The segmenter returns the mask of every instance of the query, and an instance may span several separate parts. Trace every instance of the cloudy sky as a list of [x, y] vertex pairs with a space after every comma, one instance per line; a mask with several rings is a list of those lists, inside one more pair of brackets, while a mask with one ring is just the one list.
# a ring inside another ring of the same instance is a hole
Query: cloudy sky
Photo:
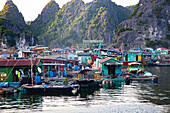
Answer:
[[[23, 15], [26, 21], [34, 20], [41, 12], [44, 7], [50, 0], [13, 0], [13, 1]], [[140, 1], [138, 0], [111, 0], [114, 2], [119, 5], [125, 6], [134, 5], [138, 3]], [[62, 5], [68, 2], [68, 1], [72, 1], [70, 0], [55, 0], [59, 5], [60, 7], [64, 6]], [[6, 1], [7, 0], [0, 0], [0, 9], [1, 11], [3, 7]], [[83, 0], [85, 3], [93, 1], [91, 0]]]

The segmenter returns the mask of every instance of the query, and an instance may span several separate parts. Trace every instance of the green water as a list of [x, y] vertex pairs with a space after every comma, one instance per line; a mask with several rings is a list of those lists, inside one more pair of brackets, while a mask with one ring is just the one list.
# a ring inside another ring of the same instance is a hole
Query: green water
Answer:
[[102, 88], [98, 89], [83, 89], [79, 92], [75, 94], [67, 95], [68, 94], [61, 95], [43, 96], [35, 95], [19, 94], [0, 96], [0, 113], [159, 113], [170, 112], [170, 67], [147, 67], [147, 71], [151, 72], [151, 73], [159, 75], [159, 84], [151, 84], [150, 82], [146, 82], [142, 83], [134, 82], [130, 85], [124, 85], [123, 87], [115, 89], [107, 89], [107, 90]]

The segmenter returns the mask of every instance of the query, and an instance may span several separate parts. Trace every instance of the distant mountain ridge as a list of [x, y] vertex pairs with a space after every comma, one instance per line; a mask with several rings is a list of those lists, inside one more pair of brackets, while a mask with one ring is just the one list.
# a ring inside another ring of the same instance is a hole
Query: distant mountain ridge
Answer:
[[[121, 6], [116, 5], [115, 3], [110, 0], [94, 0], [91, 2], [86, 4], [81, 0], [72, 0], [64, 5], [62, 8], [59, 8], [57, 4], [52, 0], [46, 6], [36, 20], [31, 23], [32, 32], [33, 31], [35, 31], [41, 44], [42, 44], [53, 47], [70, 46], [77, 44], [81, 44], [83, 39], [92, 39], [94, 40], [99, 39], [103, 39], [106, 45], [107, 44], [111, 44], [113, 40], [112, 41], [113, 35], [113, 30], [117, 28], [118, 24], [127, 19], [130, 12], [128, 9]], [[51, 18], [47, 18], [48, 21], [44, 22], [44, 17], [50, 17]], [[42, 13], [44, 12], [49, 12], [47, 13]], [[51, 16], [54, 14], [56, 16]]]

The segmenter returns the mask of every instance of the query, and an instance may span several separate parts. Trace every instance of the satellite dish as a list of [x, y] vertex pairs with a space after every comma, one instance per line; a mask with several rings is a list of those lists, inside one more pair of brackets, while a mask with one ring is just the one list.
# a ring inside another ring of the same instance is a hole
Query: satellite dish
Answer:
[[38, 67], [38, 72], [41, 73], [42, 72], [40, 67]]

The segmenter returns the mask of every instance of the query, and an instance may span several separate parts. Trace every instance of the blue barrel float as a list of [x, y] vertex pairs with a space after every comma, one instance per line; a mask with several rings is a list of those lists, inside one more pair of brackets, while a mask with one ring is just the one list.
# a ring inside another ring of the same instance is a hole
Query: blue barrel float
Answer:
[[77, 65], [74, 65], [74, 71], [77, 71], [78, 67]]
[[35, 76], [35, 84], [39, 84], [37, 83], [41, 82], [40, 76]]

